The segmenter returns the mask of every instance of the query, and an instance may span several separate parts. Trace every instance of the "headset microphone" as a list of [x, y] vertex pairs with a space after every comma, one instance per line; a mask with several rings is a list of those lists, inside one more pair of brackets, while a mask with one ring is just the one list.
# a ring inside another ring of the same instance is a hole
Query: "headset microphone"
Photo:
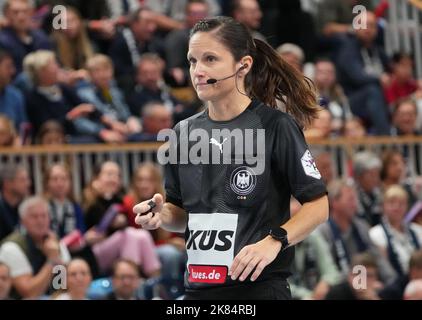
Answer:
[[237, 73], [243, 69], [247, 68], [248, 66], [248, 64], [245, 64], [243, 65], [233, 74], [227, 77], [226, 77], [219, 79], [211, 78], [206, 81], [207, 84], [214, 84], [219, 81], [225, 80], [232, 77], [237, 75]]

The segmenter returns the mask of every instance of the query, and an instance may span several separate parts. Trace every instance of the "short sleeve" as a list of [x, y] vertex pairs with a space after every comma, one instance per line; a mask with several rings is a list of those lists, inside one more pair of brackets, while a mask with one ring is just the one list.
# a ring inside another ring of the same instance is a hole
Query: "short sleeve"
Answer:
[[318, 198], [326, 194], [326, 187], [317, 168], [308, 146], [306, 142], [302, 131], [292, 117], [286, 114], [283, 114], [277, 119], [275, 131], [275, 143], [272, 158], [277, 168], [284, 177], [289, 185], [292, 195], [302, 204]]
[[18, 245], [12, 242], [6, 242], [1, 246], [0, 251], [0, 261], [4, 263], [9, 267], [12, 279], [24, 275], [32, 275], [33, 271], [31, 266], [27, 258], [24, 253]]

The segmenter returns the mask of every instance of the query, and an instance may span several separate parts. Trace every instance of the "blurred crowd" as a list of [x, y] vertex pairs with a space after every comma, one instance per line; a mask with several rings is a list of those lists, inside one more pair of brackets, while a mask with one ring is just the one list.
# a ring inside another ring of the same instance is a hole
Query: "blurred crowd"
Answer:
[[[422, 130], [422, 81], [415, 77], [414, 56], [405, 52], [385, 53], [384, 33], [389, 5], [387, 0], [234, 0], [230, 1], [216, 0], [0, 0], [0, 147], [14, 147], [31, 144], [48, 145], [155, 141], [159, 130], [168, 128], [202, 110], [204, 106], [197, 98], [191, 84], [186, 56], [190, 30], [196, 22], [208, 16], [228, 15], [245, 24], [256, 37], [266, 41], [275, 48], [281, 57], [314, 82], [321, 110], [318, 117], [304, 132], [307, 139], [344, 137], [357, 138], [368, 135], [395, 136], [415, 136]], [[80, 195], [72, 194], [71, 163], [59, 163], [43, 168], [44, 194], [34, 194], [30, 174], [23, 165], [0, 164], [0, 298], [91, 299], [176, 299], [183, 296], [183, 274], [185, 266], [184, 236], [160, 230], [149, 232], [134, 225], [133, 205], [163, 191], [161, 168], [151, 163], [142, 163], [134, 173], [130, 185], [123, 185], [121, 168], [114, 161], [106, 161], [95, 168], [92, 179]], [[296, 262], [290, 279], [294, 299], [422, 299], [422, 192], [421, 180], [406, 170], [410, 156], [420, 154], [419, 145], [391, 150], [378, 154], [364, 151], [357, 153], [348, 165], [348, 179], [335, 180], [333, 157], [324, 149], [313, 150], [314, 157], [329, 190], [330, 220], [297, 246]], [[54, 267], [67, 265], [66, 291], [52, 287]], [[366, 9], [366, 28], [352, 27], [357, 17], [353, 10], [354, 5], [364, 5]], [[356, 266], [365, 266], [365, 288], [356, 285]], [[295, 213], [300, 205], [292, 198], [291, 213]]]

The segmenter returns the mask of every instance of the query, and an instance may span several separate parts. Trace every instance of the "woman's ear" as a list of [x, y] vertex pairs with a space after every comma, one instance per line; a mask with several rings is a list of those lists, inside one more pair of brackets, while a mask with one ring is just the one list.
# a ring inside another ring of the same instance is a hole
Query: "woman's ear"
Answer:
[[241, 61], [241, 66], [239, 70], [240, 72], [241, 70], [241, 74], [246, 75], [250, 70], [252, 66], [253, 62], [253, 61], [252, 57], [248, 55], [248, 56], [243, 57]]

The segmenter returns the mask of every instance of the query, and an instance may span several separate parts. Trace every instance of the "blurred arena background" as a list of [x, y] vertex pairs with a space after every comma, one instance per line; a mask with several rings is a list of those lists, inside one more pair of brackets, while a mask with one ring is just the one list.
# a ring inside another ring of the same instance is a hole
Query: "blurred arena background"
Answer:
[[[163, 169], [157, 161], [157, 133], [204, 109], [191, 86], [186, 57], [190, 27], [207, 16], [229, 15], [248, 26], [255, 36], [265, 40], [279, 52], [280, 56], [313, 81], [318, 92], [321, 113], [304, 132], [317, 166], [329, 190], [330, 220], [297, 246], [295, 263], [290, 280], [293, 297], [297, 299], [422, 299], [422, 58], [421, 25], [422, 1], [416, 0], [267, 0], [169, 0], [165, 1], [143, 0], [0, 0], [0, 299], [178, 299], [183, 297], [183, 274], [185, 266], [184, 236], [160, 230], [152, 232], [139, 229], [134, 223], [133, 205], [163, 191]], [[291, 214], [301, 205], [292, 199]], [[41, 244], [34, 240], [37, 234], [46, 235]], [[364, 277], [364, 286], [356, 285], [356, 277]]]

